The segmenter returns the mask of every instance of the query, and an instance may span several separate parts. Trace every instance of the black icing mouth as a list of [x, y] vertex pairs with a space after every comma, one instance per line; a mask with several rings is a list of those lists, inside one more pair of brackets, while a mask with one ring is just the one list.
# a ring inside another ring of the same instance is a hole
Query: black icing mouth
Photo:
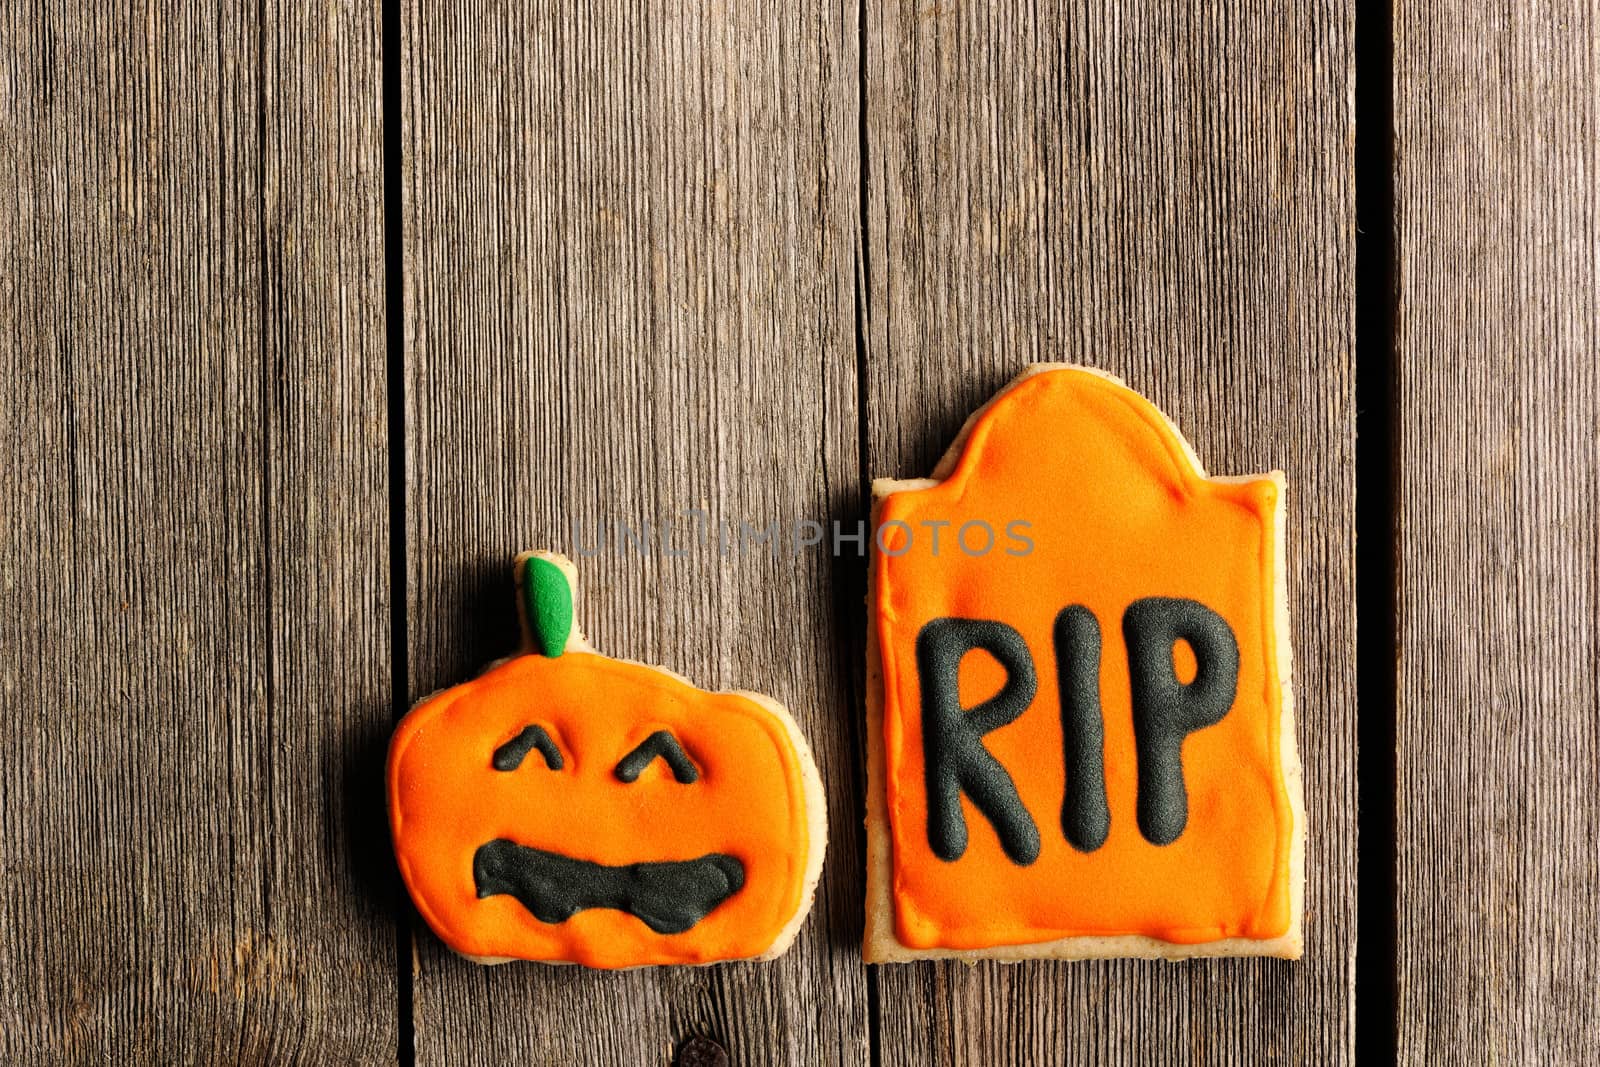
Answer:
[[734, 857], [713, 853], [693, 860], [608, 866], [518, 844], [498, 838], [479, 847], [474, 855], [473, 872], [478, 898], [513, 895], [537, 920], [558, 925], [584, 909], [616, 909], [638, 917], [654, 932], [673, 935], [687, 931], [745, 885], [744, 866]]

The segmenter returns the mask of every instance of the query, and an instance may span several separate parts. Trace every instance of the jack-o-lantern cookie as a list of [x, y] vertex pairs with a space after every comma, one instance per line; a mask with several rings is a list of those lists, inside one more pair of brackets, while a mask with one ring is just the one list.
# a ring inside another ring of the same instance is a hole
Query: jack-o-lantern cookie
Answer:
[[1305, 823], [1292, 708], [1283, 536], [1284, 477], [1208, 478], [1184, 438], [1153, 405], [1108, 375], [1077, 367], [1038, 365], [1016, 379], [970, 419], [929, 480], [875, 482], [875, 543], [869, 583], [868, 714], [868, 895], [864, 955], [871, 963], [940, 957], [1017, 959], [1125, 956], [1300, 955]]
[[572, 623], [576, 568], [552, 554], [524, 554], [515, 563], [527, 652], [495, 664], [477, 678], [422, 700], [401, 722], [391, 742], [386, 780], [391, 828], [400, 870], [418, 910], [441, 939], [458, 953], [485, 963], [521, 959], [615, 968], [775, 957], [787, 949], [810, 907], [826, 843], [823, 791], [809, 746], [789, 713], [769, 698], [746, 692], [710, 693], [665, 670], [599, 655]]

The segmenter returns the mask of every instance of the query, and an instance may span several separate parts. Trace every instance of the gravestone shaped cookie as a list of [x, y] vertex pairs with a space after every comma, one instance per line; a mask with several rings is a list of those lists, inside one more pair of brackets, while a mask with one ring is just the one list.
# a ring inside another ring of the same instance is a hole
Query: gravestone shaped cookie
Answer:
[[1300, 956], [1303, 884], [1303, 809], [1290, 686], [1290, 648], [1284, 583], [1283, 476], [1208, 477], [1182, 436], [1155, 407], [1112, 377], [1083, 368], [1042, 364], [1023, 374], [972, 417], [930, 480], [874, 483], [876, 540], [869, 584], [867, 961], [882, 962], [944, 956], [1003, 959], [1223, 955]]

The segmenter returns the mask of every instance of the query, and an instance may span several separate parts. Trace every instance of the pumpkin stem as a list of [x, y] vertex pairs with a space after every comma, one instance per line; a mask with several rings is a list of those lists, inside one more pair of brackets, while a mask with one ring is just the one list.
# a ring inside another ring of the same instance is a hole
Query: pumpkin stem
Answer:
[[562, 568], [550, 559], [539, 555], [529, 555], [523, 559], [519, 583], [524, 617], [533, 640], [533, 652], [552, 658], [559, 657], [564, 652], [573, 628], [573, 593], [572, 586]]

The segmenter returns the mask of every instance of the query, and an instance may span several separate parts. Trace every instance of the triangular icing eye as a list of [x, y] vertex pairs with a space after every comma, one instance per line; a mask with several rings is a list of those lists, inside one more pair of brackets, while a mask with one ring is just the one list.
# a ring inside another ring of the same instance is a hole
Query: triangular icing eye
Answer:
[[537, 749], [542, 756], [547, 767], [552, 770], [563, 770], [564, 763], [561, 753], [543, 727], [529, 724], [514, 737], [497, 748], [493, 754], [492, 763], [494, 769], [505, 772], [516, 770], [521, 764], [530, 751]]
[[665, 730], [657, 730], [648, 737], [622, 759], [615, 768], [615, 774], [623, 783], [634, 783], [655, 758], [663, 759], [670, 767], [677, 782], [681, 784], [690, 784], [698, 781], [699, 771], [672, 734]]

